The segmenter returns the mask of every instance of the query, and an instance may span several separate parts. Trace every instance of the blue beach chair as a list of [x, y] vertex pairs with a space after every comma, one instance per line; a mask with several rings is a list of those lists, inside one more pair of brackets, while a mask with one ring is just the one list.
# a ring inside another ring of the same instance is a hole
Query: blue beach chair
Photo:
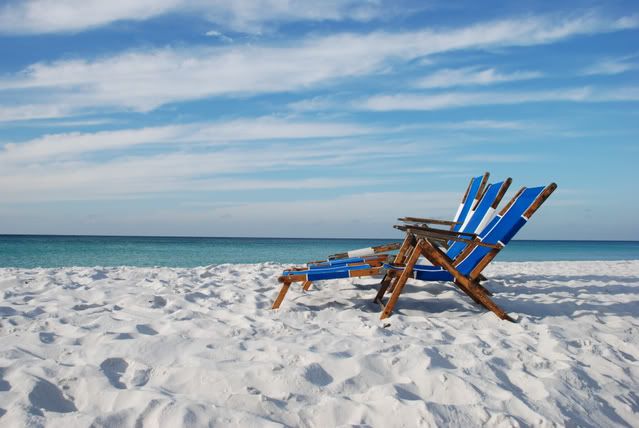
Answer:
[[[482, 176], [472, 177], [469, 183], [452, 221], [413, 217], [406, 217], [399, 220], [410, 223], [429, 224], [448, 226], [454, 231], [459, 231], [472, 214], [482, 197], [486, 189], [486, 184], [490, 174], [486, 171]], [[340, 265], [383, 262], [388, 260], [390, 254], [382, 254], [401, 249], [403, 242], [397, 242], [373, 247], [369, 247], [350, 251], [345, 253], [340, 253], [329, 256], [327, 260], [308, 262], [307, 268], [323, 268]], [[304, 289], [307, 290], [310, 284], [304, 284]]]
[[[381, 273], [383, 263], [375, 259], [364, 259], [360, 261], [340, 264], [321, 266], [314, 266], [303, 269], [293, 269], [284, 271], [279, 280], [283, 284], [279, 294], [273, 305], [273, 309], [279, 308], [292, 282], [303, 282], [303, 289], [307, 291], [307, 286], [316, 281], [321, 280], [346, 278], [375, 275]], [[479, 227], [487, 223], [513, 180], [509, 178], [505, 181], [488, 186], [478, 202], [472, 209], [470, 217], [463, 226], [465, 229], [460, 231], [440, 230], [421, 225], [399, 226], [400, 229], [405, 231], [409, 228], [419, 228], [437, 231], [446, 238], [439, 239], [440, 245], [448, 243], [448, 238], [455, 238], [459, 236], [466, 236], [471, 238], [476, 235], [465, 231], [470, 230], [474, 231]], [[416, 241], [412, 233], [408, 233], [399, 251], [395, 258], [394, 263], [401, 263], [405, 261]], [[448, 247], [447, 253], [450, 259], [456, 258], [463, 250], [466, 244], [450, 240], [453, 244]], [[380, 290], [375, 300], [380, 300], [386, 291], [395, 273], [392, 269], [382, 279]]]
[[[480, 275], [483, 270], [511, 240], [556, 188], [557, 184], [553, 183], [546, 187], [522, 188], [515, 196], [485, 228], [480, 234], [471, 239], [464, 238], [461, 234], [452, 240], [466, 244], [455, 262], [437, 246], [436, 240], [443, 236], [438, 232], [414, 228], [407, 231], [418, 240], [405, 265], [385, 264], [384, 268], [401, 273], [396, 278], [393, 292], [387, 304], [383, 306], [381, 319], [387, 318], [391, 313], [408, 279], [412, 278], [423, 281], [451, 281], [476, 302], [494, 313], [501, 319], [514, 321], [509, 315], [493, 302], [486, 289], [480, 285]], [[431, 262], [433, 266], [415, 264], [422, 255]]]

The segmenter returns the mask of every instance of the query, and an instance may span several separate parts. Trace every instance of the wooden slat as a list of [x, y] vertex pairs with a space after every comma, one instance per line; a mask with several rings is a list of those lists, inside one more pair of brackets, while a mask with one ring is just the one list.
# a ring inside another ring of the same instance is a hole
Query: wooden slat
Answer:
[[491, 205], [491, 208], [496, 209], [501, 201], [506, 192], [510, 186], [512, 182], [512, 180], [509, 176], [503, 183], [503, 184], [498, 193], [495, 199]]
[[461, 224], [461, 222], [450, 221], [446, 220], [415, 217], [402, 217], [398, 219], [399, 221], [413, 223], [425, 223], [445, 225], [452, 225]]
[[548, 198], [557, 188], [557, 183], [552, 183], [547, 186], [544, 190], [536, 199], [523, 215], [527, 218], [530, 218], [537, 210]]

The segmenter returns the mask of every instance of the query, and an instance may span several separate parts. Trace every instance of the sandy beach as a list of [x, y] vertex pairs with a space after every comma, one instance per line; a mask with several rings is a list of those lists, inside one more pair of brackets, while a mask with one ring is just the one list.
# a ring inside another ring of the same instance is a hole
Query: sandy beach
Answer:
[[268, 309], [277, 291], [276, 278], [284, 266], [276, 264], [222, 265], [190, 269], [158, 268], [128, 268], [0, 269], [0, 425], [7, 426], [310, 426], [439, 426], [449, 424], [469, 426], [571, 425], [586, 426], [637, 426], [639, 406], [639, 262], [576, 262], [496, 263], [487, 270], [487, 286], [496, 292], [495, 300], [520, 318], [517, 324], [505, 322], [478, 308], [448, 284], [412, 282], [405, 292], [394, 316], [380, 323], [376, 305], [371, 303], [373, 278], [320, 283], [308, 293], [295, 288], [279, 312]]

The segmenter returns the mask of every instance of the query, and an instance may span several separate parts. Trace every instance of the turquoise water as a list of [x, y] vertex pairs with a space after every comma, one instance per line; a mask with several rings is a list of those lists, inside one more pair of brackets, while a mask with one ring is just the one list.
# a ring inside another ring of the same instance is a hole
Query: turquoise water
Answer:
[[[383, 239], [296, 239], [274, 238], [223, 238], [68, 236], [0, 235], [0, 267], [24, 267], [105, 266], [157, 266], [188, 267], [227, 263], [253, 263], [269, 261], [283, 263], [298, 263], [325, 258], [329, 254], [391, 242]], [[496, 259], [502, 261], [594, 260], [622, 260], [639, 259], [639, 242], [625, 241], [513, 241]]]

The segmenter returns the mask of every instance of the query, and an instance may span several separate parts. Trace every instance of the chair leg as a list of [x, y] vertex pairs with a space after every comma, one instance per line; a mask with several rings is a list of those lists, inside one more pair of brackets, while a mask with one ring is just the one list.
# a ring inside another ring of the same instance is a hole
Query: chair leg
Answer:
[[284, 282], [280, 291], [277, 297], [272, 306], [272, 309], [278, 309], [280, 306], [291, 284], [290, 282]]
[[391, 284], [394, 277], [394, 271], [388, 271], [383, 278], [380, 284], [380, 287], [373, 301], [375, 303], [381, 303], [382, 300], [386, 292]]
[[389, 317], [408, 279], [412, 275], [413, 267], [421, 253], [421, 248], [418, 244], [412, 252], [404, 269], [398, 279], [393, 283], [393, 292], [388, 302], [385, 306], [380, 316], [380, 319], [384, 319]]
[[454, 279], [454, 283], [463, 291], [476, 302], [497, 315], [500, 319], [505, 320], [514, 321], [511, 317], [496, 304], [482, 289], [483, 287], [476, 281], [462, 274], [454, 265], [451, 259], [447, 257], [444, 253], [427, 240], [420, 240], [418, 247], [425, 257], [434, 264], [441, 266], [450, 272]]
[[467, 278], [463, 277], [459, 280], [464, 286], [462, 289], [474, 300], [479, 302], [482, 306], [496, 314], [500, 319], [514, 322], [514, 320], [502, 309], [487, 295], [480, 289], [481, 286]]
[[302, 286], [302, 287], [304, 291], [308, 291], [312, 285], [312, 282], [310, 281], [305, 281]]
[[477, 281], [477, 285], [481, 291], [485, 294], [489, 296], [492, 296], [493, 294], [490, 290], [486, 289], [483, 285], [478, 282]]

